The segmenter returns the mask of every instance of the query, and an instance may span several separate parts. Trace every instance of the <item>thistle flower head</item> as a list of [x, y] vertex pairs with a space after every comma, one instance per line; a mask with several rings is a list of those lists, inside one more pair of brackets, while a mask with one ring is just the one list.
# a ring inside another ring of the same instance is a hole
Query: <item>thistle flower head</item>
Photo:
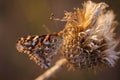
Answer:
[[103, 2], [99, 3], [95, 3], [91, 1], [89, 1], [83, 4], [83, 8], [81, 9], [78, 8], [73, 11], [75, 12], [66, 12], [65, 15], [64, 20], [65, 18], [66, 22], [65, 28], [63, 32], [63, 36], [62, 51], [64, 56], [68, 61], [71, 64], [76, 68], [76, 67], [82, 69], [91, 69], [107, 67], [114, 66], [118, 58], [118, 56], [119, 52], [116, 52], [115, 49], [118, 44], [118, 41], [113, 37], [115, 37], [115, 33], [113, 32], [116, 26], [117, 22], [114, 20], [115, 16], [113, 13], [113, 11], [107, 11], [105, 8], [109, 6], [107, 4]]

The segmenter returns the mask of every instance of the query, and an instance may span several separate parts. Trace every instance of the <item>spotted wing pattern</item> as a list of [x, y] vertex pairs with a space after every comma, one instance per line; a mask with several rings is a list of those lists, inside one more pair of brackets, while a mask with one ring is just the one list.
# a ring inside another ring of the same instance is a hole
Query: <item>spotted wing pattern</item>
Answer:
[[32, 60], [36, 63], [42, 67], [40, 68], [46, 68], [50, 67], [51, 63], [51, 60], [54, 55], [56, 55], [57, 49], [59, 48], [61, 41], [62, 40], [60, 36], [57, 35], [59, 34], [47, 34], [49, 35], [45, 35], [39, 36], [40, 35], [34, 36], [29, 36], [20, 38], [17, 42], [16, 47], [19, 52], [28, 54], [31, 60]]

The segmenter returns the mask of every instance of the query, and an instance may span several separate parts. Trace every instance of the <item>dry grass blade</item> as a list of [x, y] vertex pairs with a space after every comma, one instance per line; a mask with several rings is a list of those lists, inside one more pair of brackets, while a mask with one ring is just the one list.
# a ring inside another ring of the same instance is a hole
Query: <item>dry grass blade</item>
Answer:
[[34, 80], [46, 80], [47, 79], [56, 73], [61, 67], [63, 65], [68, 62], [67, 61], [65, 58], [61, 58], [63, 59], [58, 60], [54, 66], [49, 69], [44, 73]]

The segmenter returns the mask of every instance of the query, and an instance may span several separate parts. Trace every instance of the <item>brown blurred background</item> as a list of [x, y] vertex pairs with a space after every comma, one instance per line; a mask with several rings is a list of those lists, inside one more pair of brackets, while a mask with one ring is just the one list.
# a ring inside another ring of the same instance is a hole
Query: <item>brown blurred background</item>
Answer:
[[[51, 13], [54, 13], [56, 18], [62, 18], [64, 14], [64, 10], [71, 11], [72, 11], [74, 7], [81, 7], [82, 2], [87, 1], [85, 0], [0, 0], [0, 80], [33, 80], [38, 76], [44, 72], [46, 70], [39, 69], [41, 68], [34, 63], [35, 62], [30, 61], [27, 55], [21, 54], [17, 52], [15, 46], [17, 39], [21, 37], [21, 36], [32, 35], [37, 35], [46, 34], [49, 32], [42, 26], [44, 25], [49, 29], [51, 33], [53, 32], [57, 32], [63, 28], [64, 24], [64, 23], [56, 21], [50, 21], [49, 18]], [[72, 72], [68, 71], [65, 69], [61, 69], [56, 75], [51, 78], [51, 80], [120, 80], [120, 59], [119, 61], [115, 67], [107, 70], [105, 70], [96, 74], [90, 73], [89, 74], [84, 72], [78, 71]], [[113, 9], [116, 15], [116, 21], [117, 19], [119, 23], [120, 21], [120, 0], [95, 0], [93, 1], [98, 2], [103, 1], [110, 5], [109, 9]], [[116, 30], [117, 36], [120, 37], [120, 26], [119, 24]], [[118, 50], [120, 50], [120, 47], [118, 47]]]

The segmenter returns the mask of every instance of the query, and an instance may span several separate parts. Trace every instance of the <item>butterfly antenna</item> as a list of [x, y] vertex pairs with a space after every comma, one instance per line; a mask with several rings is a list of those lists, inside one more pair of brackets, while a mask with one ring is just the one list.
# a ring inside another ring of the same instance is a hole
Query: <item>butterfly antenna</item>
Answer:
[[45, 25], [42, 25], [43, 28], [49, 33], [51, 33], [50, 29]]

